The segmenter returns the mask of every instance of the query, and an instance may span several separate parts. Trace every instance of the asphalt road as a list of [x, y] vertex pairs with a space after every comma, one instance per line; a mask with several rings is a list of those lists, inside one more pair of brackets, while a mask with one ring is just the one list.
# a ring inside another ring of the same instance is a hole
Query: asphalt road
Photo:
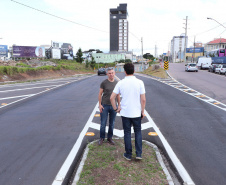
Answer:
[[204, 94], [221, 102], [225, 104], [226, 104], [226, 76], [208, 72], [208, 70], [199, 70], [199, 72], [185, 72], [185, 64], [183, 63], [170, 63], [169, 66], [169, 72], [171, 76], [180, 82]]
[[[58, 88], [45, 92], [40, 95], [31, 97], [26, 100], [13, 104], [8, 109], [0, 109], [0, 184], [9, 185], [13, 184], [38, 185], [48, 185], [52, 183], [54, 179], [84, 127], [97, 102], [97, 98], [99, 89], [99, 84], [107, 77], [103, 76], [94, 76], [89, 78], [83, 79], [69, 83]], [[137, 76], [144, 81], [146, 89], [147, 104], [146, 109], [190, 175], [196, 185], [224, 185], [226, 181], [225, 173], [226, 169], [226, 150], [225, 146], [226, 138], [226, 115], [224, 111], [202, 101], [176, 89], [153, 79]], [[163, 150], [161, 142], [157, 137], [149, 136], [148, 132], [153, 131], [153, 127], [142, 130], [143, 138], [156, 144]], [[76, 158], [77, 163], [82, 150], [85, 146], [86, 142], [99, 138], [99, 132], [98, 127], [90, 127], [88, 131], [93, 131], [96, 135], [93, 137], [85, 136], [79, 154]], [[115, 126], [118, 130], [122, 129], [120, 117], [117, 117]], [[99, 117], [94, 117], [92, 122], [100, 123]], [[116, 75], [122, 79], [125, 74], [121, 73]]]

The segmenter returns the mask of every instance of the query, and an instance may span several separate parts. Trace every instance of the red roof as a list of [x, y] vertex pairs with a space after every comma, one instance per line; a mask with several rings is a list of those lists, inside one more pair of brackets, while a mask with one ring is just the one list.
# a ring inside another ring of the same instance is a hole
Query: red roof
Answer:
[[219, 39], [216, 39], [212, 41], [211, 41], [207, 44], [215, 44], [222, 43], [226, 43], [226, 39], [222, 38], [217, 38]]

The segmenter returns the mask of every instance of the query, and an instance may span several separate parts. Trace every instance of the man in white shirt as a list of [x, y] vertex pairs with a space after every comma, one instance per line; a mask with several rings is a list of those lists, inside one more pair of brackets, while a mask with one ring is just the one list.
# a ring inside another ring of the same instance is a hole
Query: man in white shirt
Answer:
[[[120, 112], [123, 124], [124, 134], [125, 152], [123, 156], [126, 160], [131, 160], [132, 154], [131, 131], [131, 127], [133, 124], [135, 135], [136, 160], [137, 159], [142, 159], [142, 145], [141, 122], [142, 117], [143, 119], [146, 101], [145, 92], [144, 82], [138, 79], [133, 75], [134, 71], [134, 66], [132, 63], [128, 63], [124, 65], [124, 68], [126, 76], [123, 80], [122, 80], [117, 83], [110, 98], [112, 106], [115, 111], [119, 113]], [[115, 101], [115, 99], [118, 94], [121, 94], [122, 98], [121, 104], [121, 108], [117, 109]]]

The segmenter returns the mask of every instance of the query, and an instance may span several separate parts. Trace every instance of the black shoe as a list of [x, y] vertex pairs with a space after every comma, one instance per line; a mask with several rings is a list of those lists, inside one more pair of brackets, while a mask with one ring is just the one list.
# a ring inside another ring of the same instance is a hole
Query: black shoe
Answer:
[[131, 157], [127, 157], [124, 152], [123, 156], [126, 160], [130, 161], [131, 159]]
[[137, 161], [138, 160], [142, 160], [142, 156], [136, 156]]
[[103, 144], [104, 140], [105, 139], [101, 138], [98, 143], [99, 146]]
[[113, 138], [108, 138], [107, 140], [109, 144], [114, 145], [115, 145], [115, 142], [111, 139]]

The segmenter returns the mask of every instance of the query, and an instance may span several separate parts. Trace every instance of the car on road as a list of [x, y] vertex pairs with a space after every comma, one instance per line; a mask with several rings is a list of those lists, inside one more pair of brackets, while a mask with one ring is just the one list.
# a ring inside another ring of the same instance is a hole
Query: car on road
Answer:
[[221, 64], [215, 69], [215, 73], [224, 74], [225, 74], [226, 70], [226, 64], [223, 65]]
[[210, 64], [211, 66], [212, 60], [213, 59], [206, 57], [201, 57], [198, 59], [197, 66], [198, 67], [201, 69], [209, 69]]
[[105, 75], [106, 75], [106, 69], [104, 68], [99, 68], [97, 72], [98, 74], [98, 76], [102, 74]]
[[215, 69], [221, 64], [212, 64], [209, 68], [208, 72], [209, 71], [210, 72], [214, 72], [215, 74]]
[[194, 71], [198, 72], [198, 68], [195, 63], [189, 63], [185, 65], [185, 71], [189, 72], [190, 71]]

